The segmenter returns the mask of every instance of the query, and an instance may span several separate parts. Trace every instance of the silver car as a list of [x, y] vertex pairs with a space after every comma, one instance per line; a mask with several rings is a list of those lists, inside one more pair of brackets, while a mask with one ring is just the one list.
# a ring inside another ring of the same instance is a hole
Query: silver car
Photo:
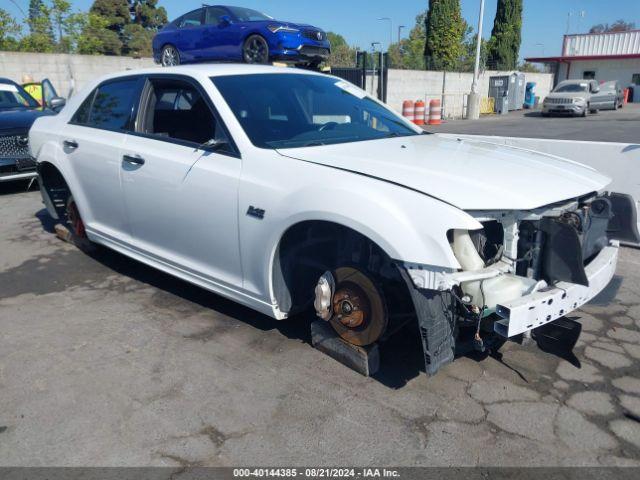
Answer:
[[589, 113], [597, 113], [599, 106], [597, 99], [593, 98], [600, 90], [598, 83], [594, 80], [566, 80], [559, 83], [553, 90], [544, 100], [542, 110], [542, 116], [548, 116], [552, 114], [569, 114], [575, 116], [581, 116], [585, 117]]
[[608, 81], [600, 84], [600, 90], [596, 95], [592, 96], [592, 102], [598, 102], [599, 108], [606, 109], [610, 109], [614, 110], [622, 107], [624, 102], [624, 92], [622, 87], [618, 81]]

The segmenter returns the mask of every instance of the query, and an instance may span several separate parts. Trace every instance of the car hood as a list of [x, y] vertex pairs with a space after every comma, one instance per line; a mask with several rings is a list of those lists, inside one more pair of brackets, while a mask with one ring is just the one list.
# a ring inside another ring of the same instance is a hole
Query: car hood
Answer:
[[310, 29], [323, 30], [319, 28], [308, 24], [297, 23], [295, 22], [291, 22], [276, 20], [269, 21], [259, 22], [264, 24], [264, 26], [272, 25], [276, 25], [285, 26], [298, 29]]
[[481, 141], [458, 140], [440, 137], [436, 135], [414, 136], [331, 145], [277, 150], [280, 154], [293, 158], [373, 177], [409, 188], [439, 199], [464, 210], [528, 210], [580, 196], [603, 189], [611, 180], [591, 168], [572, 161], [549, 155], [513, 147], [503, 146]]
[[52, 114], [52, 112], [33, 109], [26, 109], [4, 110], [0, 109], [0, 131], [9, 130], [21, 130], [28, 131], [35, 120], [39, 117]]

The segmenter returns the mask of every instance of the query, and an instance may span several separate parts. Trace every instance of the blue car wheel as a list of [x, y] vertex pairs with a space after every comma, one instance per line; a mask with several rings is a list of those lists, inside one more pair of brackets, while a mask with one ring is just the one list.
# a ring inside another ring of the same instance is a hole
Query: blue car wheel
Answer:
[[166, 45], [162, 48], [161, 55], [161, 62], [162, 66], [167, 67], [172, 66], [176, 66], [180, 64], [180, 58], [179, 53], [176, 48], [171, 45]]
[[269, 47], [265, 39], [259, 35], [255, 34], [248, 37], [243, 46], [243, 58], [246, 63], [255, 64], [265, 64], [269, 62]]

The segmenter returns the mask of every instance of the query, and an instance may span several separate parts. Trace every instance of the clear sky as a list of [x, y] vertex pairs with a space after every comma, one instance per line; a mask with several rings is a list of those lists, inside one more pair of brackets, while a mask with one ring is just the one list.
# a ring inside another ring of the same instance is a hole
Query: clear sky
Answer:
[[[377, 21], [381, 17], [389, 17], [392, 21], [394, 42], [397, 38], [397, 27], [402, 24], [410, 28], [415, 24], [415, 15], [427, 8], [428, 0], [223, 0], [219, 2], [209, 0], [210, 3], [240, 5], [260, 10], [278, 19], [308, 23], [342, 34], [351, 45], [369, 48], [372, 41], [380, 41], [385, 45], [389, 42], [390, 30], [388, 21]], [[568, 15], [570, 11], [570, 33], [586, 32], [591, 25], [599, 23], [611, 23], [620, 18], [633, 22], [640, 28], [640, 0], [524, 0], [524, 6], [521, 57], [560, 54], [562, 35], [567, 32]], [[159, 0], [159, 4], [166, 7], [170, 20], [202, 4], [196, 0]], [[480, 0], [461, 0], [463, 16], [475, 29], [477, 25]], [[497, 0], [485, 0], [484, 37], [489, 38], [493, 23]], [[20, 11], [8, 0], [0, 0], [1, 6], [17, 16]], [[85, 10], [90, 7], [92, 0], [71, 0], [74, 7]], [[26, 11], [28, 6], [28, 0], [11, 0], [17, 3]], [[408, 29], [402, 33], [408, 34]]]

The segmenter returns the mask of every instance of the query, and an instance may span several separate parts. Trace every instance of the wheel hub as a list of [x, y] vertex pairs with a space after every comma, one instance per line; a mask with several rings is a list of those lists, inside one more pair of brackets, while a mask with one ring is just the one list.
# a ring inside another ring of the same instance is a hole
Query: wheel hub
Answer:
[[352, 284], [347, 284], [336, 291], [333, 303], [333, 310], [336, 320], [346, 327], [351, 328], [357, 328], [365, 324], [368, 319], [370, 308], [366, 295], [359, 286]]

